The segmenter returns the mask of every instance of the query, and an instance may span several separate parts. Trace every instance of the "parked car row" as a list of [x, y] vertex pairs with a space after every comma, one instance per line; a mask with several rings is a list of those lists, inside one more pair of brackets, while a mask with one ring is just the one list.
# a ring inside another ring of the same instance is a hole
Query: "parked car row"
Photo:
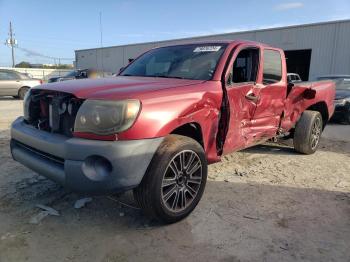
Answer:
[[12, 97], [23, 99], [28, 90], [32, 87], [42, 84], [42, 80], [29, 77], [28, 75], [17, 72], [18, 71], [10, 70], [0, 69], [0, 96], [14, 96]]
[[[13, 96], [14, 98], [18, 98], [23, 99], [28, 90], [35, 86], [40, 85], [44, 82], [40, 79], [33, 78], [31, 74], [25, 73], [21, 73], [14, 70], [0, 69], [0, 96]], [[77, 70], [74, 70], [63, 76], [57, 77], [53, 77], [48, 80], [48, 83], [79, 79], [90, 78], [98, 78], [108, 76], [108, 73], [106, 73], [92, 69], [81, 69]]]
[[79, 70], [74, 70], [63, 76], [49, 78], [48, 83], [57, 82], [63, 81], [80, 79], [91, 78], [98, 78], [102, 77], [107, 76], [106, 73], [97, 70], [91, 69], [77, 69]]

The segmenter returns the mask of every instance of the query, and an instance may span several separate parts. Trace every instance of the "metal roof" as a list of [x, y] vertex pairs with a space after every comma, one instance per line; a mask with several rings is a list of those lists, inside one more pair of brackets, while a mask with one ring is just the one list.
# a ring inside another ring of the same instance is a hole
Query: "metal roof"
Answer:
[[293, 25], [270, 28], [252, 30], [240, 31], [226, 33], [207, 35], [198, 36], [182, 38], [157, 41], [143, 42], [139, 43], [127, 44], [119, 45], [104, 47], [100, 47], [84, 49], [75, 50], [76, 52], [81, 51], [93, 50], [100, 49], [105, 49], [119, 47], [131, 46], [135, 46], [149, 44], [156, 44], [165, 43], [171, 41], [180, 41], [189, 40], [189, 41], [207, 37], [215, 37], [226, 36], [234, 34], [238, 34], [251, 33], [269, 31], [288, 29], [305, 27], [309, 27], [322, 25], [326, 25], [338, 23], [343, 23], [350, 22], [350, 18], [345, 20], [340, 20], [321, 22], [305, 24]]

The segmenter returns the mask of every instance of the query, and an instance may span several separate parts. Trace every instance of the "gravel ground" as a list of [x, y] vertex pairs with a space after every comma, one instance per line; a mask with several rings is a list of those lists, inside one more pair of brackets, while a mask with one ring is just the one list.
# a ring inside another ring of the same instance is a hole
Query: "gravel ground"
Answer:
[[[209, 166], [209, 179], [203, 199], [193, 213], [186, 219], [176, 224], [164, 226], [148, 219], [137, 209], [120, 205], [116, 196], [94, 198], [81, 209], [73, 208], [75, 201], [83, 197], [69, 192], [52, 182], [36, 174], [12, 160], [9, 151], [9, 124], [16, 116], [21, 114], [21, 101], [3, 98], [0, 103], [0, 261], [166, 261], [350, 261], [350, 126], [330, 125], [326, 128], [320, 148], [314, 155], [306, 156], [295, 153], [288, 142], [278, 145], [269, 143], [226, 156], [221, 163]], [[59, 216], [48, 216], [36, 225], [29, 222], [41, 212], [37, 204], [47, 205], [59, 211]], [[132, 204], [132, 198], [127, 194], [122, 200]]]

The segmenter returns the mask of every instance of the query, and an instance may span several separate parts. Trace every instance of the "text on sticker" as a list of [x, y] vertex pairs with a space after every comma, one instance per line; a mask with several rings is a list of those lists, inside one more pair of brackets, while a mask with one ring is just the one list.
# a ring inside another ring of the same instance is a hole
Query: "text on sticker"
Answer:
[[202, 46], [200, 47], [196, 47], [193, 52], [218, 52], [216, 51], [220, 50], [221, 46]]

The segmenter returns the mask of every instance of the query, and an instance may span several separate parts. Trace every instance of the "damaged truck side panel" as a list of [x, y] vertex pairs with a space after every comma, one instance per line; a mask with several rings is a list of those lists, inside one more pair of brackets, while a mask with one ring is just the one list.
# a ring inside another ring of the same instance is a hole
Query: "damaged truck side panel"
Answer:
[[[302, 113], [306, 110], [315, 110], [321, 113], [324, 126], [333, 113], [334, 84], [330, 82], [326, 83], [320, 83], [316, 82], [312, 83], [303, 82], [296, 85], [287, 82], [287, 73], [284, 52], [278, 49], [259, 44], [249, 42], [232, 47], [231, 55], [227, 55], [227, 61], [222, 73], [222, 84], [224, 96], [226, 106], [221, 109], [230, 111], [221, 113], [227, 117], [221, 119], [222, 122], [221, 127], [227, 131], [223, 133], [218, 133], [218, 139], [223, 140], [224, 154], [225, 154], [257, 144], [273, 137], [286, 135], [294, 128]], [[239, 54], [250, 49], [259, 52], [259, 60], [258, 71], [255, 79], [241, 83], [228, 82], [230, 75], [230, 68], [238, 58]], [[281, 66], [281, 79], [275, 83], [271, 84], [264, 83], [264, 50], [273, 51], [280, 54]]]
[[204, 191], [207, 175], [207, 165], [219, 161], [222, 155], [246, 148], [276, 137], [291, 137], [298, 152], [310, 154], [316, 151], [322, 131], [334, 110], [333, 101], [336, 87], [331, 81], [288, 83], [285, 56], [282, 50], [259, 43], [247, 41], [216, 41], [155, 48], [145, 53], [125, 67], [117, 77], [68, 81], [47, 84], [31, 89], [24, 101], [24, 115], [14, 122], [11, 129], [11, 150], [13, 158], [35, 171], [75, 191], [87, 194], [105, 194], [133, 189], [137, 204], [150, 215], [167, 223], [178, 221], [188, 215], [198, 203]]

